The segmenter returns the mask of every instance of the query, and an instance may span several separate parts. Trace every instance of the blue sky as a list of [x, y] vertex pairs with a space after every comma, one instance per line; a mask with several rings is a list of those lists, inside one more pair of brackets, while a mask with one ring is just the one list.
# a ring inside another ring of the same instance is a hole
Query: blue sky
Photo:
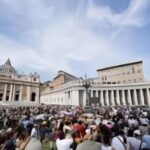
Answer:
[[4, 63], [9, 56], [13, 65], [20, 73], [38, 72], [41, 76], [41, 81], [50, 80], [56, 75], [58, 70], [64, 70], [79, 77], [84, 75], [86, 73], [88, 77], [97, 77], [96, 69], [119, 64], [143, 60], [144, 75], [146, 80], [150, 80], [150, 72], [149, 68], [150, 60], [150, 41], [149, 43], [150, 35], [150, 0], [27, 0], [0, 0], [0, 53], [1, 55], [0, 64]]

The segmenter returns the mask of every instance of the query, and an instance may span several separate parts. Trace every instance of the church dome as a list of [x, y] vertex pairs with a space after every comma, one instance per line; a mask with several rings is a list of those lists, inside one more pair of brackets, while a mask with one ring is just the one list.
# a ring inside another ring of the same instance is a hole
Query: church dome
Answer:
[[12, 74], [16, 73], [16, 72], [15, 68], [11, 65], [11, 63], [9, 59], [4, 63], [6, 64], [1, 65], [0, 68], [0, 73], [7, 73]]

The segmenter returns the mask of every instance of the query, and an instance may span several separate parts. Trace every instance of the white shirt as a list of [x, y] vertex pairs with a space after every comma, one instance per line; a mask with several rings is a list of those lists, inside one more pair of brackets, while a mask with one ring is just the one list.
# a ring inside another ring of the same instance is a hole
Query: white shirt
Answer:
[[102, 144], [101, 150], [112, 150], [112, 147], [111, 146], [107, 146], [107, 147], [103, 145]]
[[139, 150], [140, 146], [141, 145], [141, 150], [142, 148], [146, 148], [147, 144], [146, 146], [146, 143], [142, 142], [142, 146], [141, 143], [141, 140], [134, 137], [128, 137], [127, 139], [133, 150]]
[[31, 137], [33, 137], [37, 138], [37, 130], [34, 128], [32, 128], [31, 135]]
[[[122, 143], [123, 142], [123, 137], [119, 136], [118, 137], [115, 137], [112, 139], [112, 142], [111, 145], [113, 148], [115, 148], [116, 150], [125, 150], [125, 148], [124, 146], [123, 143]], [[118, 137], [121, 139], [119, 140]], [[121, 140], [121, 141], [120, 140]], [[121, 141], [122, 141], [122, 142]]]
[[73, 142], [73, 139], [62, 139], [64, 140], [57, 139], [56, 141], [57, 149], [60, 150], [71, 150], [70, 147], [70, 146]]
[[128, 123], [129, 127], [131, 126], [135, 123], [133, 119], [128, 119]]
[[64, 134], [66, 130], [67, 130], [71, 131], [71, 127], [64, 125], [63, 130]]

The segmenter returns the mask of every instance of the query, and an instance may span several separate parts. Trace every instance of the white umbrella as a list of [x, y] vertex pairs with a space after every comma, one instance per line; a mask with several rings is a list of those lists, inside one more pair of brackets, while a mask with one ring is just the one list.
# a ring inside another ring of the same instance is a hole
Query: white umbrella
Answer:
[[148, 125], [149, 124], [149, 120], [146, 118], [140, 118], [140, 121], [142, 125]]
[[29, 120], [24, 120], [26, 121], [22, 121], [23, 126], [26, 128], [28, 124], [33, 123]]
[[64, 112], [65, 115], [73, 115], [73, 113], [71, 112]]
[[46, 115], [44, 114], [40, 114], [36, 116], [35, 119], [36, 120], [40, 120], [44, 118], [45, 118]]

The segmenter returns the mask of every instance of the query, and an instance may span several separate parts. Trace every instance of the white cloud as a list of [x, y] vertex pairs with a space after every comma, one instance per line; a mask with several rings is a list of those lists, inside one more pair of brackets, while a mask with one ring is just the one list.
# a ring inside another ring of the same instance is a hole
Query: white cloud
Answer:
[[147, 22], [147, 18], [144, 17], [145, 10], [149, 5], [150, 7], [150, 1], [148, 0], [131, 0], [131, 2], [127, 9], [121, 13], [115, 13], [110, 7], [106, 6], [104, 7], [100, 6], [100, 7], [92, 5], [92, 6], [87, 12], [87, 17], [90, 17], [88, 18], [93, 19], [110, 23], [111, 25], [118, 26], [133, 26], [140, 27], [146, 24]]
[[[72, 66], [70, 65], [70, 61], [81, 62], [86, 62], [77, 67], [82, 70], [81, 75], [85, 72], [96, 72], [96, 67], [103, 66], [113, 65], [119, 62], [127, 62], [133, 58], [131, 51], [129, 57], [129, 51], [125, 51], [129, 47], [126, 45], [117, 44], [121, 39], [121, 35], [114, 37], [110, 36], [114, 34], [113, 30], [107, 34], [102, 28], [98, 34], [91, 24], [85, 15], [87, 10], [88, 17], [103, 21], [104, 23], [107, 22], [117, 26], [124, 25], [124, 26], [128, 25], [141, 26], [141, 18], [143, 17], [140, 12], [146, 7], [145, 4], [149, 1], [145, 0], [146, 1], [142, 3], [137, 1], [138, 0], [133, 0], [127, 10], [121, 14], [115, 14], [109, 7], [95, 6], [90, 4], [86, 5], [86, 9], [82, 9], [85, 5], [85, 0], [82, 0], [77, 6], [77, 7], [73, 13], [67, 10], [66, 5], [58, 6], [59, 1], [49, 1], [50, 4], [46, 4], [43, 0], [32, 0], [28, 1], [24, 0], [16, 1], [18, 0], [0, 0], [1, 7], [8, 13], [5, 14], [6, 20], [12, 18], [8, 27], [12, 26], [16, 28], [13, 34], [17, 34], [17, 37], [13, 37], [3, 33], [0, 34], [0, 50], [2, 58], [0, 61], [2, 64], [9, 56], [15, 66], [19, 68], [23, 66], [30, 69], [31, 72], [38, 71], [39, 73], [46, 72], [49, 74], [51, 72], [55, 72], [59, 70], [64, 70], [75, 73], [76, 63]], [[88, 70], [84, 71], [85, 65], [89, 66]], [[128, 43], [128, 39], [127, 41], [124, 43]], [[62, 1], [65, 3], [65, 0]], [[124, 18], [124, 21], [121, 20]]]

